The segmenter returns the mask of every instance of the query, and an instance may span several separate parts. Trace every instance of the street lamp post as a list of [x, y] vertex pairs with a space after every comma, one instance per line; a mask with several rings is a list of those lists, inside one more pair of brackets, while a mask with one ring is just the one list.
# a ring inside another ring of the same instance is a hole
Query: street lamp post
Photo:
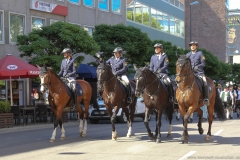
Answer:
[[191, 22], [192, 24], [191, 19], [191, 6], [194, 5], [198, 4], [200, 2], [197, 1], [193, 1], [195, 2], [190, 3], [190, 43], [192, 40], [192, 29]]

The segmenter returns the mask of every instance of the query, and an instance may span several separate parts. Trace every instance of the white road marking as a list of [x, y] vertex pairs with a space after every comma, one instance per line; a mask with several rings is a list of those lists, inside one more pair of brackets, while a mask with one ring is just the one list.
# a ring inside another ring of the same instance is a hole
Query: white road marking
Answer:
[[182, 160], [186, 158], [187, 158], [196, 153], [196, 151], [191, 151], [189, 152], [185, 155], [178, 160]]
[[220, 130], [213, 135], [216, 136], [220, 134], [223, 130], [224, 129]]
[[232, 121], [232, 122], [228, 124], [232, 124], [236, 122], [237, 121]]

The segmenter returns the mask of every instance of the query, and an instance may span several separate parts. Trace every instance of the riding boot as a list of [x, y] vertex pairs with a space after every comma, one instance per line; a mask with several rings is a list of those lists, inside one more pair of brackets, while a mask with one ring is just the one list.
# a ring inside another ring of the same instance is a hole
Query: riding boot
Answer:
[[131, 93], [131, 87], [130, 82], [127, 86], [128, 90], [128, 96], [127, 101], [128, 103], [132, 103], [132, 99], [131, 95], [132, 91]]
[[208, 90], [208, 85], [206, 84], [204, 84], [204, 97], [205, 95], [204, 102], [204, 103], [207, 107], [209, 105], [209, 101], [208, 96], [209, 95]]

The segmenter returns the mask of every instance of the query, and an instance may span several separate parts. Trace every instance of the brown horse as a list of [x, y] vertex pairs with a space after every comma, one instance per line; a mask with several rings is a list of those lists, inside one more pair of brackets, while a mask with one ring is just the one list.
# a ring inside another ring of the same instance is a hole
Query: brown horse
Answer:
[[137, 68], [135, 65], [134, 68], [136, 72], [134, 78], [136, 82], [136, 87], [135, 96], [140, 97], [144, 90], [144, 93], [143, 98], [146, 107], [145, 110], [145, 118], [144, 123], [147, 129], [149, 138], [152, 140], [154, 139], [153, 133], [151, 133], [148, 122], [148, 118], [153, 109], [155, 109], [156, 113], [156, 126], [155, 135], [156, 143], [162, 142], [161, 141], [161, 134], [160, 130], [161, 126], [161, 121], [162, 113], [165, 113], [168, 120], [169, 120], [169, 124], [168, 133], [167, 137], [171, 137], [171, 132], [172, 128], [171, 124], [172, 120], [174, 107], [172, 106], [175, 105], [171, 102], [169, 102], [167, 90], [165, 89], [164, 88], [163, 84], [157, 76], [151, 71], [146, 67], [142, 68]]
[[[135, 108], [137, 99], [134, 94], [133, 96], [133, 100], [131, 104], [127, 103], [127, 96], [122, 89], [119, 81], [113, 74], [111, 70], [111, 66], [107, 65], [105, 62], [101, 63], [100, 63], [97, 69], [98, 85], [99, 92], [103, 93], [102, 94], [102, 97], [107, 110], [111, 118], [112, 130], [112, 140], [116, 140], [118, 136], [115, 128], [115, 124], [116, 116], [120, 108], [122, 108], [122, 109], [125, 114], [127, 118], [128, 126], [128, 130], [127, 137], [131, 137], [132, 129], [132, 123], [134, 118]], [[135, 89], [135, 83], [131, 82], [131, 84]], [[114, 109], [114, 112], [112, 112], [112, 109]]]
[[[195, 111], [197, 112], [199, 116], [198, 127], [199, 134], [203, 134], [204, 131], [202, 127], [202, 119], [203, 113], [201, 109], [199, 108], [204, 105], [203, 100], [204, 102], [204, 97], [199, 88], [197, 82], [197, 80], [192, 70], [190, 59], [185, 55], [181, 55], [180, 58], [177, 54], [178, 58], [178, 59], [176, 63], [176, 78], [175, 80], [178, 85], [178, 87], [176, 91], [176, 98], [178, 102], [180, 112], [183, 118], [183, 126], [182, 143], [188, 143], [188, 136], [187, 125], [189, 116]], [[220, 119], [220, 120], [224, 120], [225, 118], [224, 109], [221, 101], [219, 97], [219, 94], [212, 80], [207, 77], [206, 77], [208, 84], [210, 84], [209, 100], [208, 113], [208, 121], [209, 125], [207, 134], [205, 139], [210, 140], [211, 133], [211, 129], [213, 118], [214, 111], [215, 111]]]
[[[67, 91], [67, 87], [63, 81], [49, 68], [45, 67], [38, 67], [40, 70], [40, 75], [39, 75], [41, 82], [41, 86], [40, 91], [43, 92], [45, 91], [45, 87], [49, 89], [49, 94], [48, 98], [50, 106], [56, 117], [54, 123], [54, 130], [50, 139], [50, 142], [55, 142], [56, 130], [59, 123], [61, 130], [61, 140], [65, 140], [65, 131], [63, 126], [62, 123], [61, 117], [63, 109], [66, 107], [72, 106], [73, 102], [72, 98], [68, 95]], [[79, 113], [80, 119], [80, 123], [79, 128], [80, 136], [84, 137], [86, 136], [87, 126], [88, 112], [92, 94], [92, 89], [89, 83], [83, 80], [77, 80], [76, 83], [78, 83], [82, 86], [83, 95], [77, 97], [77, 103], [78, 101], [76, 108]], [[80, 106], [80, 103], [83, 99], [84, 107], [85, 107], [84, 112]]]

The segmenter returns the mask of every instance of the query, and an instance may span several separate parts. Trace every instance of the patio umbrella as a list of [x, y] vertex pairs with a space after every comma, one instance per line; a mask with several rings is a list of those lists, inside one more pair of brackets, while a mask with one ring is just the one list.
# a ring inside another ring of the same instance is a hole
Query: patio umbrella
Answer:
[[80, 78], [97, 78], [96, 69], [96, 67], [90, 66], [86, 64], [80, 64], [79, 67], [76, 72]]
[[10, 91], [11, 105], [13, 105], [12, 88], [12, 79], [23, 78], [32, 78], [38, 76], [40, 72], [38, 68], [34, 66], [29, 64], [22, 60], [13, 56], [10, 54], [8, 54], [8, 55], [1, 59], [0, 62], [0, 79], [10, 79]]

